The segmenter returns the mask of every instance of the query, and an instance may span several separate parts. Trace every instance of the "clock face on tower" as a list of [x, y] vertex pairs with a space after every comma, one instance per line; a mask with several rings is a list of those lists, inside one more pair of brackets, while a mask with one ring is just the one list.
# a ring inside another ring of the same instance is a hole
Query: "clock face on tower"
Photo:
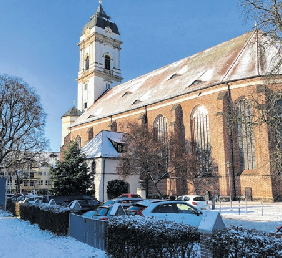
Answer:
[[105, 27], [105, 29], [104, 30], [106, 35], [111, 36], [112, 35], [112, 31], [110, 27]]

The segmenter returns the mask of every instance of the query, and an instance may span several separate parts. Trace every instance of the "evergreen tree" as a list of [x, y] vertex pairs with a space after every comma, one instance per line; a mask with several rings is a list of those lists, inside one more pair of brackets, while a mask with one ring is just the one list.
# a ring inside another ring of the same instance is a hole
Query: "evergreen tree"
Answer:
[[86, 194], [91, 186], [90, 174], [88, 172], [88, 168], [86, 163], [84, 162], [85, 158], [81, 153], [77, 143], [72, 141], [64, 152], [63, 161], [57, 161], [55, 167], [51, 167], [50, 170], [51, 176], [54, 183], [51, 192], [55, 195], [69, 195]]

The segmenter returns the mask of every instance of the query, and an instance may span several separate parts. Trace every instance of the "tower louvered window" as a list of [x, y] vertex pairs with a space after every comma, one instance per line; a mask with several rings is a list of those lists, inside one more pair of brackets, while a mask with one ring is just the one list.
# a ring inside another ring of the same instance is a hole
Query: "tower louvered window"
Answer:
[[110, 70], [111, 69], [110, 66], [110, 57], [107, 55], [105, 55], [105, 68], [106, 70]]
[[89, 68], [89, 56], [87, 56], [85, 60], [85, 70], [88, 70]]
[[240, 167], [240, 171], [248, 170], [256, 168], [255, 151], [255, 142], [253, 128], [253, 120], [251, 103], [247, 99], [242, 99], [237, 102], [236, 108], [237, 110], [237, 119], [238, 141], [239, 151]]
[[191, 116], [191, 130], [193, 142], [193, 150], [196, 156], [198, 163], [198, 176], [209, 176], [212, 172], [211, 145], [210, 147], [210, 135], [209, 120], [208, 113], [205, 107], [199, 105], [193, 112]]

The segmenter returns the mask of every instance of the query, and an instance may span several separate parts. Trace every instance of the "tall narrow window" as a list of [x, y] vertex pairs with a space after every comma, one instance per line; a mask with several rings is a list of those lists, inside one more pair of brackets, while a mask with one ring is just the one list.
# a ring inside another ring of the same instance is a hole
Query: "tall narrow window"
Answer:
[[93, 137], [93, 127], [91, 127], [88, 131], [88, 141], [90, 141]]
[[78, 134], [75, 140], [75, 141], [78, 145], [78, 148], [81, 148], [81, 138]]
[[210, 147], [210, 137], [209, 120], [208, 113], [205, 107], [201, 106], [197, 106], [194, 110], [191, 115], [191, 131], [193, 143], [193, 150], [195, 154], [198, 161], [198, 176], [209, 176], [212, 172], [211, 145]]
[[89, 57], [88, 55], [85, 59], [85, 70], [88, 70], [89, 68]]
[[105, 69], [110, 70], [111, 69], [110, 66], [110, 56], [106, 55], [105, 56]]
[[167, 120], [164, 116], [160, 115], [155, 119], [154, 124], [154, 129], [155, 135], [157, 140], [164, 142], [167, 142], [168, 132]]
[[256, 168], [255, 153], [255, 144], [253, 128], [253, 120], [251, 103], [245, 99], [240, 99], [236, 105], [237, 115], [238, 145], [239, 149], [240, 171], [254, 169]]

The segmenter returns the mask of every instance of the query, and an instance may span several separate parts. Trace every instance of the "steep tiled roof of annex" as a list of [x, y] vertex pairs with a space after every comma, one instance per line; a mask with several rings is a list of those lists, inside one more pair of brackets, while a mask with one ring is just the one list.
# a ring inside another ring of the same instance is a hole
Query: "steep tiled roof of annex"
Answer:
[[117, 151], [113, 145], [113, 143], [122, 143], [122, 141], [123, 133], [114, 132], [103, 130], [101, 132], [96, 135], [93, 139], [84, 146], [81, 150], [85, 155], [87, 159], [98, 157], [118, 157], [121, 155]]
[[80, 110], [79, 110], [74, 106], [68, 110], [62, 117], [71, 116], [80, 116], [82, 114]]
[[90, 29], [94, 27], [95, 26], [105, 29], [105, 27], [110, 27], [113, 33], [119, 34], [118, 28], [117, 25], [110, 20], [110, 16], [107, 15], [103, 9], [101, 4], [100, 4], [96, 12], [90, 19], [90, 20], [83, 28], [81, 35], [83, 35], [86, 29], [88, 28]]
[[275, 46], [267, 47], [264, 52], [258, 46], [258, 42], [268, 41], [265, 35], [258, 31], [251, 31], [240, 36], [198, 53], [163, 67], [142, 76], [119, 85], [111, 89], [94, 103], [91, 107], [76, 120], [72, 127], [81, 124], [124, 112], [130, 110], [194, 91], [229, 81], [243, 79], [263, 75], [268, 71], [276, 50]]

